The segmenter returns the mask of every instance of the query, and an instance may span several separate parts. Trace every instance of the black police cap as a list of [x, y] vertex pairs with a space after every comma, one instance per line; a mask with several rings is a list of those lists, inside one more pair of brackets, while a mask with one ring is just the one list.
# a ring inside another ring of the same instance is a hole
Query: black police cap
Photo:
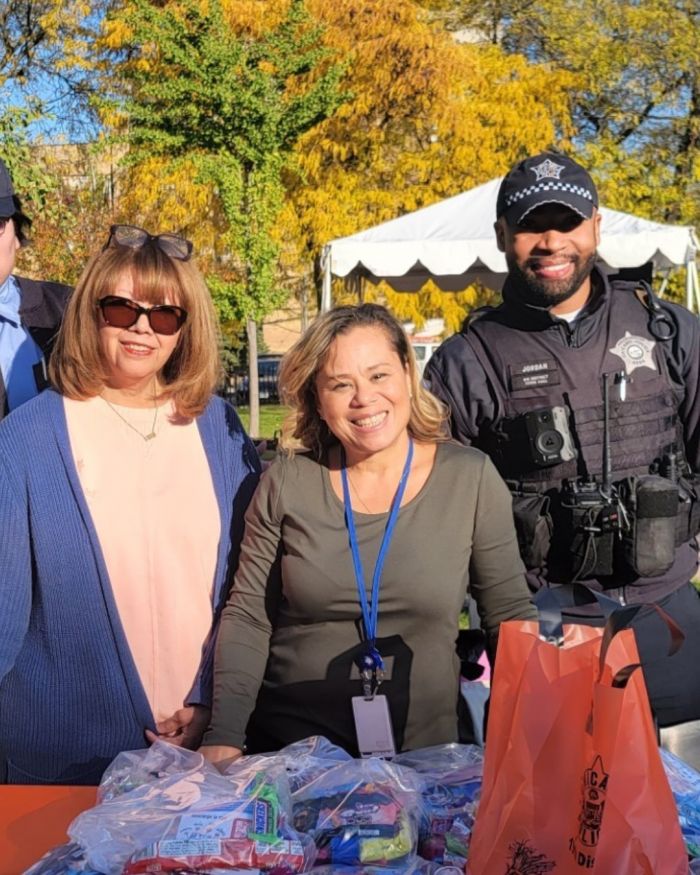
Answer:
[[598, 207], [598, 196], [596, 188], [590, 175], [581, 165], [564, 155], [553, 152], [544, 152], [517, 163], [502, 180], [497, 197], [497, 218], [504, 216], [510, 227], [519, 224], [530, 211], [543, 204], [556, 203], [566, 206], [586, 219], [592, 218], [594, 208]]

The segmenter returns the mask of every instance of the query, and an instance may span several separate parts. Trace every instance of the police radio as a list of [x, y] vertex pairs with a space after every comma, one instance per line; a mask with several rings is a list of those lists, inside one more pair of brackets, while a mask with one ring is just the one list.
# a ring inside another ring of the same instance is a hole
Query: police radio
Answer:
[[566, 481], [562, 491], [562, 508], [568, 511], [571, 539], [570, 552], [572, 563], [571, 582], [590, 577], [613, 575], [614, 565], [615, 540], [619, 538], [621, 530], [627, 523], [626, 511], [611, 480], [610, 424], [609, 419], [609, 374], [602, 374], [603, 384], [603, 469], [601, 483], [594, 477], [581, 481]]

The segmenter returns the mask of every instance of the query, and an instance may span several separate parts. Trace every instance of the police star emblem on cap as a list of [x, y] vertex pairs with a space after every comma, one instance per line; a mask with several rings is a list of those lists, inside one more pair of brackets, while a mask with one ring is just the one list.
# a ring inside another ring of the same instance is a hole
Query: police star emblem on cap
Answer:
[[504, 216], [509, 225], [516, 226], [535, 208], [548, 204], [560, 204], [575, 212], [585, 220], [591, 219], [598, 204], [598, 197], [594, 183], [588, 172], [578, 163], [562, 153], [549, 151], [532, 156], [517, 163], [504, 177], [498, 191], [496, 209], [497, 218]]
[[547, 159], [540, 164], [530, 168], [536, 175], [538, 181], [542, 179], [560, 179], [561, 172], [565, 169], [564, 164], [557, 164], [549, 159]]

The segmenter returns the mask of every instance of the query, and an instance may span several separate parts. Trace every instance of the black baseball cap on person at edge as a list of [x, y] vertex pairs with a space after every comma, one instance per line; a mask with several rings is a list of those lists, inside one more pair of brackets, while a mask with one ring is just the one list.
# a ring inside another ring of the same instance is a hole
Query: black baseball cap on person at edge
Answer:
[[581, 165], [564, 155], [554, 152], [544, 152], [519, 162], [504, 177], [499, 188], [496, 208], [497, 218], [504, 216], [509, 226], [513, 227], [522, 222], [526, 215], [538, 206], [549, 203], [563, 204], [586, 219], [592, 218], [594, 208], [598, 208], [598, 194], [591, 176]]
[[0, 218], [8, 218], [14, 215], [17, 211], [17, 206], [14, 197], [14, 191], [12, 181], [4, 162], [0, 159]]

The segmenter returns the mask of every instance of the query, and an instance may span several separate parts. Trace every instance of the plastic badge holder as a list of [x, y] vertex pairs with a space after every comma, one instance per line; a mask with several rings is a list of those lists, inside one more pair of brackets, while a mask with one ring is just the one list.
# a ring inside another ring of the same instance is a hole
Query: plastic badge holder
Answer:
[[451, 864], [463, 868], [467, 859], [469, 843], [482, 783], [484, 754], [482, 748], [474, 745], [446, 744], [413, 751], [398, 755], [393, 762], [416, 770], [424, 779], [423, 802], [426, 814], [421, 824], [420, 837], [418, 849], [421, 857], [442, 864]]
[[[235, 869], [284, 875], [309, 870], [316, 856], [313, 842], [307, 837], [298, 835], [289, 824], [291, 801], [285, 771], [273, 765], [264, 771], [260, 763], [247, 766], [242, 759], [233, 775], [224, 776], [207, 766], [198, 771], [172, 772], [121, 794], [80, 815], [69, 828], [70, 837], [83, 846], [89, 865], [106, 875], [135, 875], [142, 872], [230, 871]], [[143, 770], [138, 763], [134, 777], [143, 778]]]
[[318, 849], [317, 865], [330, 865], [338, 868], [350, 866], [370, 866], [384, 869], [399, 868], [416, 854], [418, 829], [422, 814], [420, 791], [421, 778], [413, 772], [382, 760], [370, 758], [336, 766], [293, 795], [294, 825], [298, 830], [312, 835]]

